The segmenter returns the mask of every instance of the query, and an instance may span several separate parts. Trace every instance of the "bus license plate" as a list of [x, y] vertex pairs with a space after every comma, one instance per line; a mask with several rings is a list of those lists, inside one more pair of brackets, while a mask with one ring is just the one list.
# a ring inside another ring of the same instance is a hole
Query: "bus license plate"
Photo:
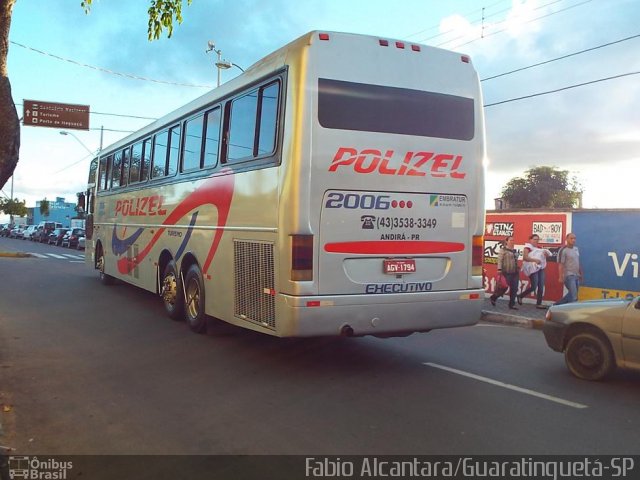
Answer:
[[414, 259], [406, 259], [402, 260], [384, 260], [383, 262], [384, 274], [393, 274], [412, 273], [416, 272], [416, 265]]

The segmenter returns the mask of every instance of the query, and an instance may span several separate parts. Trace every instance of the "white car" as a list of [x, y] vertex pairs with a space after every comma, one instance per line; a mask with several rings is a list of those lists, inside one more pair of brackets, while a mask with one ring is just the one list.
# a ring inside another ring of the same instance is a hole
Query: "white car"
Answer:
[[23, 231], [22, 238], [22, 239], [26, 240], [30, 240], [33, 234], [37, 230], [37, 226], [35, 225], [30, 225]]
[[10, 232], [9, 236], [10, 238], [21, 239], [26, 226], [15, 226]]

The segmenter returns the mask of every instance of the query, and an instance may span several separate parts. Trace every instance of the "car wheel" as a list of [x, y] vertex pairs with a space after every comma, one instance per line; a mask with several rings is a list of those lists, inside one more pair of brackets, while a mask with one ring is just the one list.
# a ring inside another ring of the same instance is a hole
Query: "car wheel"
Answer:
[[105, 257], [102, 248], [100, 248], [97, 254], [96, 265], [97, 270], [98, 268], [100, 282], [104, 285], [113, 285], [115, 278], [105, 273]]
[[185, 277], [185, 318], [191, 330], [197, 333], [206, 333], [207, 327], [207, 321], [205, 313], [205, 299], [204, 284], [201, 272], [197, 265], [192, 265], [188, 270]]
[[171, 260], [166, 266], [163, 274], [161, 288], [162, 286], [161, 295], [166, 313], [172, 320], [181, 321], [184, 317], [184, 296], [182, 286], [175, 261]]
[[579, 378], [592, 381], [597, 381], [602, 380], [614, 370], [615, 366], [615, 358], [609, 342], [599, 334], [590, 332], [579, 332], [571, 337], [568, 342], [565, 352], [565, 361], [568, 368], [572, 374]]

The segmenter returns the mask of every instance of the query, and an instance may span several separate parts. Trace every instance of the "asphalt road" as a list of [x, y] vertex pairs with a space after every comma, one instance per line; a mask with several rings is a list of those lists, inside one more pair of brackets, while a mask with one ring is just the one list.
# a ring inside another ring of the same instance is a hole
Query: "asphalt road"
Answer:
[[167, 319], [157, 296], [127, 285], [101, 286], [94, 272], [72, 256], [77, 251], [1, 238], [0, 251], [23, 250], [39, 253], [43, 258], [0, 258], [0, 404], [10, 407], [8, 412], [0, 411], [0, 445], [9, 445], [24, 454], [311, 454], [318, 455], [429, 454], [638, 454], [640, 449], [640, 374], [619, 371], [606, 383], [585, 382], [569, 376], [561, 355], [551, 351], [538, 330], [489, 324], [392, 339], [363, 338], [279, 339], [212, 322], [207, 335], [195, 335], [183, 324]]

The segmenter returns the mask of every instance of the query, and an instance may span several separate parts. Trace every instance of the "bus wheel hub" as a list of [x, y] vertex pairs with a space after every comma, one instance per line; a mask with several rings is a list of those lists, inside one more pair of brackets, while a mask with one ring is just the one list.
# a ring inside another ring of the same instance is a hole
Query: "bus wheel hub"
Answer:
[[175, 275], [169, 275], [164, 278], [163, 287], [161, 295], [162, 295], [164, 301], [172, 305], [174, 304], [176, 299], [177, 293], [177, 283]]

